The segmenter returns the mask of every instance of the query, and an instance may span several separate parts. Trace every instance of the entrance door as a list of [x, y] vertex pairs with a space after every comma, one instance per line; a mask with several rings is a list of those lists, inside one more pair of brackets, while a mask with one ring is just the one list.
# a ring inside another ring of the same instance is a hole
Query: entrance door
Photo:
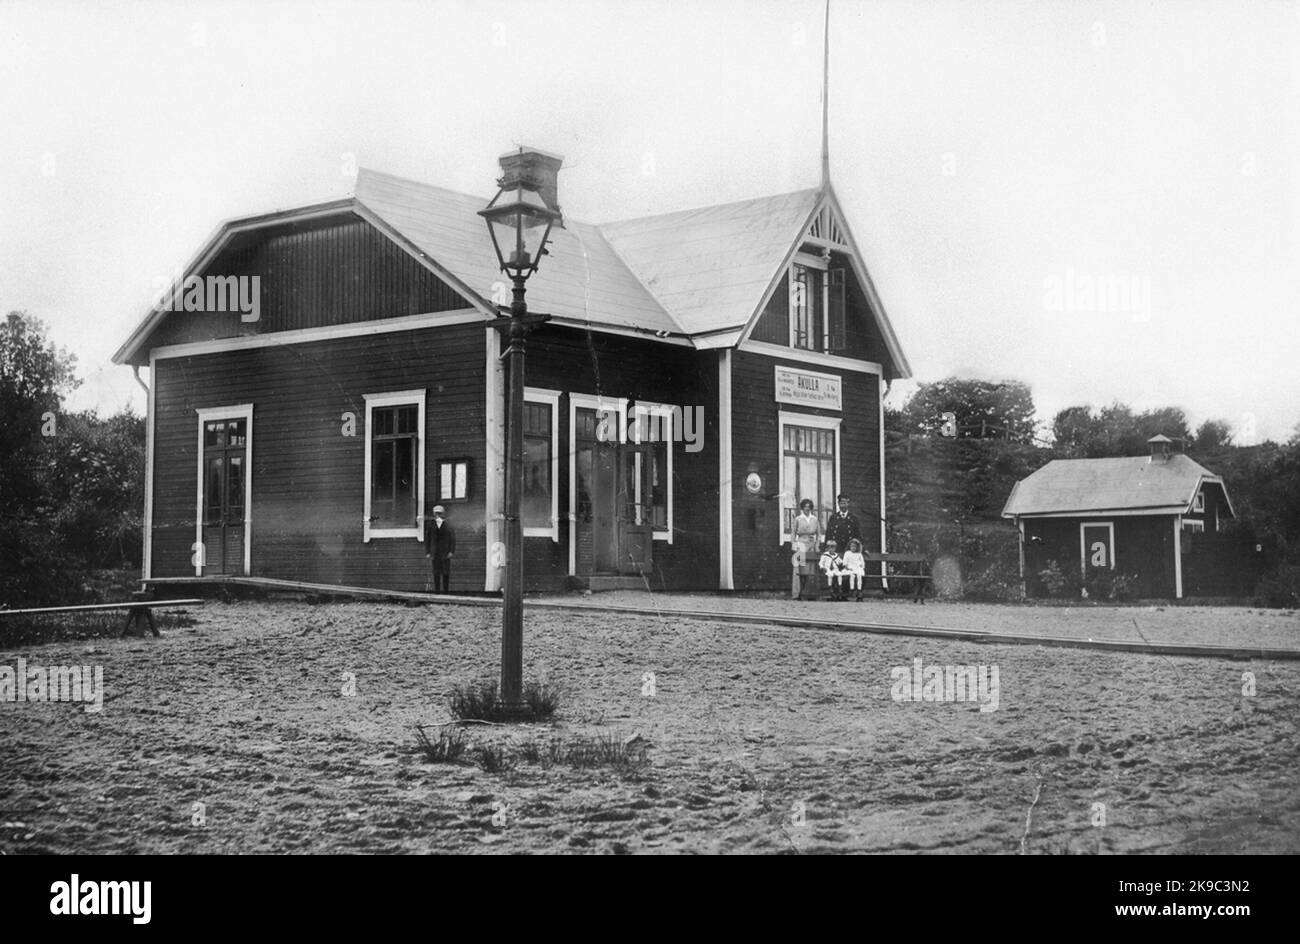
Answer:
[[650, 477], [652, 457], [646, 444], [624, 443], [621, 447], [618, 503], [619, 573], [638, 575], [649, 572], [652, 566], [653, 526], [650, 503], [651, 490]]
[[204, 419], [203, 434], [201, 521], [203, 557], [198, 563], [202, 568], [202, 575], [244, 575], [244, 553], [246, 518], [247, 432], [248, 419], [244, 418]]
[[596, 409], [578, 408], [575, 412], [575, 478], [576, 506], [575, 510], [576, 572], [580, 574], [617, 573], [619, 560], [617, 508], [618, 488], [618, 443], [598, 437], [598, 418]]
[[1082, 565], [1084, 579], [1091, 577], [1104, 570], [1113, 570], [1115, 566], [1113, 524], [1109, 522], [1102, 523], [1084, 523], [1080, 524]]

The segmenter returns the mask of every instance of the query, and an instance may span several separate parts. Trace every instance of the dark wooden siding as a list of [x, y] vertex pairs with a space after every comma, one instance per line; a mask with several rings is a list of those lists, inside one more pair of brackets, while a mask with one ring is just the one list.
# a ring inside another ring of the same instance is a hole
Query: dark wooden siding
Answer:
[[369, 223], [349, 215], [345, 220], [290, 227], [262, 234], [258, 241], [226, 249], [201, 276], [260, 276], [260, 319], [256, 322], [242, 323], [239, 313], [171, 312], [148, 341], [146, 347], [288, 330], [331, 326], [385, 318], [466, 308], [469, 303]]
[[[779, 413], [785, 411], [844, 418], [841, 427], [840, 481], [836, 489], [853, 497], [852, 512], [858, 517], [867, 550], [879, 552], [880, 489], [879, 470], [879, 381], [875, 374], [854, 372], [738, 351], [732, 354], [732, 428], [733, 574], [736, 589], [790, 589], [790, 544], [780, 544], [781, 512], [778, 490], [782, 452], [779, 440]], [[774, 392], [774, 372], [776, 364], [842, 376], [843, 413], [777, 404]], [[743, 484], [750, 471], [757, 471], [764, 481], [763, 495], [752, 496]]]
[[755, 325], [752, 335], [753, 340], [788, 346], [790, 341], [789, 326], [789, 276], [787, 272], [780, 281]]
[[[152, 563], [154, 577], [193, 575], [190, 557], [195, 524], [197, 409], [253, 403], [252, 575], [418, 591], [425, 587], [427, 566], [421, 545], [413, 539], [363, 539], [366, 394], [426, 389], [426, 513], [436, 502], [436, 461], [442, 457], [469, 457], [472, 463], [470, 500], [447, 504], [459, 537], [451, 589], [481, 592], [484, 580], [485, 340], [482, 325], [454, 326], [159, 360], [154, 375], [156, 415]], [[356, 415], [356, 436], [342, 435], [344, 412]]]
[[872, 312], [865, 293], [850, 270], [846, 268], [846, 356], [866, 360], [881, 364], [885, 369], [887, 379], [895, 376], [891, 358], [885, 345], [876, 317]]
[[[1027, 594], [1041, 597], [1046, 593], [1038, 575], [1054, 559], [1063, 572], [1078, 574], [1080, 570], [1080, 523], [1111, 521], [1114, 525], [1114, 553], [1117, 573], [1136, 575], [1139, 596], [1153, 598], [1171, 598], [1175, 596], [1174, 552], [1173, 537], [1174, 517], [1169, 515], [1155, 516], [1133, 516], [1025, 519], [1025, 561]], [[1041, 543], [1030, 541], [1037, 536]]]
[[[716, 351], [699, 352], [689, 348], [547, 325], [537, 331], [528, 341], [527, 386], [571, 392], [704, 408], [705, 424], [701, 451], [689, 452], [680, 444], [673, 444], [673, 494], [674, 542], [654, 541], [652, 589], [716, 589], [718, 584], [718, 400]], [[530, 589], [551, 589], [561, 586], [568, 572], [570, 458], [569, 423], [570, 400], [562, 396], [559, 413], [560, 543], [544, 538], [526, 537], [526, 586]]]

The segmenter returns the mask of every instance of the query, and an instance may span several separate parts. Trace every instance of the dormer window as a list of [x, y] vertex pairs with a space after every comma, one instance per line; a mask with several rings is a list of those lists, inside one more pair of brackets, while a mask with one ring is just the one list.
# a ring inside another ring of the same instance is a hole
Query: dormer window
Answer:
[[1205, 497], [1203, 491], [1198, 491], [1194, 497], [1193, 502], [1193, 511], [1197, 513], [1204, 513], [1205, 509]]
[[791, 266], [789, 283], [790, 287], [790, 347], [832, 354], [845, 349], [845, 281], [843, 268], [831, 268], [830, 252], [815, 254], [803, 252], [797, 254]]

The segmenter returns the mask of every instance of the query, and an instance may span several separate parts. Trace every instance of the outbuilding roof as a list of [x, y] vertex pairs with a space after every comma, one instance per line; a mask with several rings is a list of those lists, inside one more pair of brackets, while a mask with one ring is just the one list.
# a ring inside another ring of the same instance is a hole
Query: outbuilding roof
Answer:
[[1003, 517], [1055, 515], [1091, 515], [1115, 513], [1185, 514], [1191, 512], [1195, 495], [1205, 481], [1223, 485], [1223, 480], [1184, 454], [1179, 453], [1164, 457], [1133, 457], [1090, 459], [1054, 460], [1016, 484], [1002, 512]]

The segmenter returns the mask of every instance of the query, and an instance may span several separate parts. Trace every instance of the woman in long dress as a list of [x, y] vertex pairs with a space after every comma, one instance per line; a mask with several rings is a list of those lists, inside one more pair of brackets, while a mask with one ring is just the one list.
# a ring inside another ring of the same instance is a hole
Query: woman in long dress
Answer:
[[821, 542], [821, 532], [820, 523], [815, 513], [813, 501], [805, 499], [800, 502], [800, 514], [795, 517], [791, 532], [793, 554], [792, 559], [793, 570], [792, 595], [794, 599], [804, 599], [804, 591], [810, 579], [815, 577], [817, 555]]

